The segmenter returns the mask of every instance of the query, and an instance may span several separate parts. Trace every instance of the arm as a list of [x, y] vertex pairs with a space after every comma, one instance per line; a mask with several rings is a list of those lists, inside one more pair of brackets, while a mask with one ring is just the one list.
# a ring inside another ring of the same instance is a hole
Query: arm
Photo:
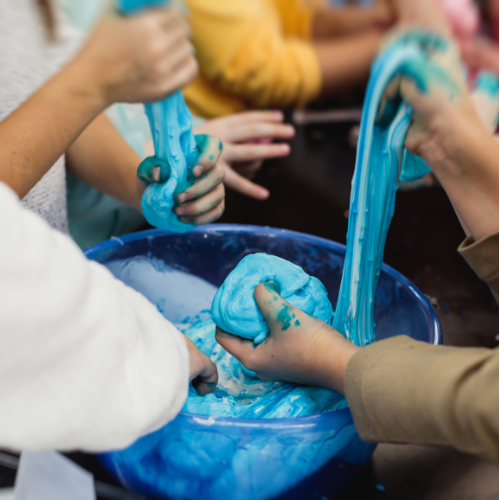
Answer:
[[167, 321], [147, 299], [117, 280], [101, 265], [87, 260], [69, 237], [49, 228], [45, 222], [21, 207], [13, 193], [0, 183], [0, 275], [1, 327], [0, 338], [0, 446], [15, 449], [80, 449], [100, 451], [125, 447], [137, 438], [162, 426], [176, 415], [184, 403], [189, 380], [201, 375], [199, 394], [210, 392], [209, 385], [218, 381], [215, 365]]
[[498, 350], [433, 346], [404, 337], [397, 337], [375, 343], [359, 351], [348, 364], [344, 380], [346, 393], [356, 426], [362, 439], [369, 441], [426, 444], [450, 445], [462, 451], [475, 454], [489, 460], [498, 461], [498, 379], [499, 359]]
[[[414, 81], [406, 78], [402, 79], [399, 88], [402, 97], [413, 109], [413, 123], [408, 131], [405, 146], [412, 152], [423, 158], [432, 170], [446, 191], [467, 234], [472, 236], [476, 241], [498, 232], [499, 216], [498, 184], [499, 180], [498, 167], [498, 145], [481, 122], [474, 108], [474, 104], [461, 77], [461, 68], [459, 56], [452, 42], [448, 42], [445, 50], [437, 51], [433, 61], [421, 71], [426, 80], [427, 89], [423, 91], [417, 87]], [[496, 95], [496, 109], [498, 104]]]
[[[255, 289], [255, 298], [271, 331], [265, 342], [256, 346], [250, 341], [229, 334], [217, 329], [216, 338], [220, 344], [263, 380], [280, 380], [327, 388], [346, 395], [359, 433], [364, 440], [432, 444], [445, 444], [498, 461], [498, 350], [457, 348], [433, 346], [402, 337], [381, 341], [361, 349], [324, 323], [296, 308], [280, 297], [278, 288], [271, 283], [263, 283]], [[283, 325], [283, 318], [287, 318], [287, 324]]]
[[321, 77], [318, 62], [311, 44], [302, 36], [286, 36], [283, 32], [279, 15], [270, 2], [248, 2], [244, 0], [222, 0], [215, 2], [207, 2], [203, 0], [188, 0], [187, 5], [191, 13], [189, 21], [193, 29], [193, 41], [203, 76], [222, 90], [248, 102], [252, 106], [257, 108], [282, 107], [301, 105], [315, 98], [319, 94]]
[[348, 89], [354, 85], [358, 85], [368, 79], [372, 61], [377, 52], [380, 43], [383, 38], [383, 32], [379, 30], [368, 30], [366, 33], [337, 40], [320, 40], [312, 42], [312, 46], [320, 66], [321, 76], [321, 95], [325, 97], [341, 90]]
[[328, 39], [333, 39], [348, 36], [372, 29], [384, 29], [390, 27], [395, 20], [392, 9], [385, 5], [380, 5], [373, 8], [363, 8], [350, 6], [339, 9], [328, 8], [319, 10], [314, 13], [312, 24], [312, 39], [316, 41]]
[[187, 30], [179, 13], [171, 9], [163, 9], [130, 18], [108, 17], [104, 19], [80, 54], [57, 75], [0, 124], [0, 180], [12, 187], [19, 197], [23, 198], [74, 141], [90, 122], [110, 104], [117, 101], [147, 101], [162, 98], [192, 79], [196, 73], [197, 67], [187, 40]]

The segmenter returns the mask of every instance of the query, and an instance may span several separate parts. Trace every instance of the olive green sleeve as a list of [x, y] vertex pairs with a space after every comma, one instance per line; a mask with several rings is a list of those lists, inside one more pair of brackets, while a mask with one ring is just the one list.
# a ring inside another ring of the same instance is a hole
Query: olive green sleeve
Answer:
[[382, 442], [450, 445], [463, 451], [475, 454], [490, 460], [498, 460], [498, 409], [499, 397], [498, 370], [499, 364], [498, 349], [464, 348], [437, 346], [415, 341], [404, 335], [375, 343], [360, 350], [351, 360], [347, 368], [345, 379], [346, 396], [361, 438], [367, 441]]

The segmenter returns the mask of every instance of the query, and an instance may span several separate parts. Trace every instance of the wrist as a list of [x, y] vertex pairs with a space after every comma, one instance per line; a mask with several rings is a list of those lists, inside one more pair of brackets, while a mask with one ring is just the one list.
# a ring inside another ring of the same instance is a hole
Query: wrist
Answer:
[[65, 82], [66, 91], [75, 99], [85, 104], [87, 108], [93, 112], [94, 116], [97, 116], [113, 103], [110, 100], [107, 95], [105, 83], [97, 71], [88, 64], [85, 58], [78, 57], [69, 63], [60, 75]]
[[319, 369], [317, 375], [319, 386], [338, 392], [345, 396], [344, 378], [348, 365], [352, 357], [361, 349], [345, 338], [338, 332], [332, 330], [331, 332], [327, 332], [318, 346], [317, 366]]

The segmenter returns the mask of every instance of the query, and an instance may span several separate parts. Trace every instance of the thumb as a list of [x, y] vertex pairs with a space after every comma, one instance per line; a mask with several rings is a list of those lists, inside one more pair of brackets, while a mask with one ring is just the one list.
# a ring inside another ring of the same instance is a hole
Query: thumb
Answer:
[[195, 135], [195, 139], [200, 153], [198, 158], [193, 168], [193, 176], [198, 177], [204, 172], [209, 170], [215, 166], [223, 150], [223, 143], [219, 138], [209, 135], [203, 134]]
[[297, 316], [301, 311], [292, 305], [280, 296], [280, 287], [278, 283], [272, 281], [259, 284], [254, 291], [254, 296], [257, 304], [270, 330], [271, 334], [274, 332], [285, 331], [292, 327], [300, 326], [300, 321]]
[[140, 164], [137, 171], [137, 177], [142, 181], [149, 184], [153, 182], [159, 182], [163, 183], [167, 181], [170, 175], [170, 167], [167, 161], [158, 158], [154, 156], [151, 156], [144, 159]]
[[225, 175], [224, 184], [234, 190], [244, 195], [263, 201], [269, 198], [270, 194], [267, 189], [247, 179], [236, 172], [228, 165], [224, 163]]

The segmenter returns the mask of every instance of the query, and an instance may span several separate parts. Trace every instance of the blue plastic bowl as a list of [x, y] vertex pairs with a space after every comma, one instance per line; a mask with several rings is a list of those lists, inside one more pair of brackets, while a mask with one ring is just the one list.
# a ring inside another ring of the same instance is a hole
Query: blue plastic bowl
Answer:
[[[348, 486], [366, 464], [376, 446], [359, 439], [349, 408], [313, 416], [282, 419], [247, 420], [211, 417], [182, 413], [162, 429], [142, 438], [125, 450], [110, 452], [99, 456], [100, 463], [124, 486], [137, 492], [157, 498], [211, 500], [232, 499], [237, 500], [331, 498]], [[317, 237], [285, 230], [264, 227], [223, 224], [201, 227], [182, 235], [157, 230], [145, 231], [107, 241], [85, 251], [88, 258], [106, 265], [116, 261], [138, 256], [160, 259], [170, 266], [200, 277], [219, 287], [229, 273], [245, 255], [257, 252], [273, 254], [298, 264], [308, 273], [319, 278], [328, 290], [331, 301], [335, 306], [342, 274], [346, 246]], [[375, 319], [378, 340], [404, 334], [421, 341], [439, 345], [442, 338], [439, 320], [429, 301], [412, 283], [387, 265], [383, 265], [376, 294]], [[197, 298], [197, 288], [192, 289], [193, 300]]]

